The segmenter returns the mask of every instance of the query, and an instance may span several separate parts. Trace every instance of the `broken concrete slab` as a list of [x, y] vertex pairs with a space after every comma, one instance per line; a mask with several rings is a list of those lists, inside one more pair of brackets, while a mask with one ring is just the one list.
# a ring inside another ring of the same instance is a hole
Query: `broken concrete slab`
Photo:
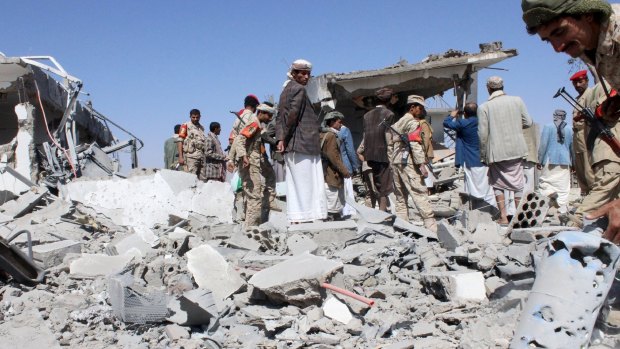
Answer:
[[448, 250], [454, 252], [456, 248], [462, 244], [464, 240], [463, 236], [456, 228], [449, 224], [447, 220], [441, 220], [437, 226], [437, 236], [443, 248]]
[[340, 261], [329, 260], [323, 257], [317, 257], [306, 252], [289, 259], [272, 267], [263, 270], [253, 275], [249, 282], [250, 284], [263, 292], [271, 299], [278, 302], [284, 302], [300, 306], [305, 306], [318, 303], [321, 299], [320, 290], [320, 283], [337, 270], [343, 267]]
[[140, 235], [134, 233], [128, 236], [119, 237], [112, 241], [106, 248], [106, 252], [111, 255], [123, 255], [129, 253], [133, 254], [136, 253], [143, 257], [147, 255], [150, 251], [154, 251], [148, 243], [144, 241]]
[[482, 273], [477, 271], [449, 271], [445, 272], [430, 272], [421, 274], [421, 281], [427, 291], [436, 297], [443, 300], [468, 300], [479, 301], [486, 300], [486, 292], [484, 278]]
[[261, 248], [261, 244], [257, 241], [248, 237], [246, 233], [242, 232], [237, 232], [233, 233], [227, 241], [226, 239], [226, 245], [236, 248], [241, 249], [253, 251], [257, 251]]
[[325, 316], [346, 325], [354, 318], [346, 305], [331, 295], [324, 303], [322, 307], [323, 312]]
[[435, 331], [436, 327], [433, 323], [423, 322], [418, 322], [411, 328], [410, 335], [414, 337], [424, 337], [433, 335]]
[[0, 206], [0, 210], [2, 214], [13, 218], [18, 218], [29, 212], [49, 193], [47, 188], [41, 187], [32, 187], [30, 190], [19, 196], [16, 200], [12, 200], [7, 202]]
[[169, 315], [166, 320], [173, 322], [179, 325], [189, 326], [202, 325], [208, 324], [210, 320], [218, 315], [218, 310], [212, 290], [202, 289], [194, 289], [183, 293], [180, 297], [170, 299], [168, 306]]
[[69, 253], [81, 253], [82, 244], [78, 241], [70, 240], [64, 240], [46, 244], [38, 245], [32, 247], [33, 259], [41, 264], [44, 269], [47, 269], [53, 267], [62, 263], [64, 257]]
[[167, 325], [164, 330], [165, 333], [168, 338], [172, 341], [176, 341], [180, 339], [184, 339], [190, 338], [190, 334], [188, 330], [184, 327], [180, 326], [176, 324], [170, 324], [172, 325]]
[[575, 227], [557, 226], [543, 226], [545, 227], [525, 228], [513, 228], [510, 234], [510, 239], [514, 242], [526, 243], [526, 244], [554, 236], [563, 231], [575, 230], [579, 229]]
[[220, 253], [208, 244], [204, 244], [187, 252], [187, 268], [192, 274], [199, 287], [212, 290], [215, 297], [216, 303], [220, 304], [225, 299], [245, 285], [245, 282]]
[[[484, 223], [493, 223], [494, 221], [493, 217], [491, 213], [483, 210], [473, 209], [475, 210], [466, 210], [461, 214], [460, 219], [462, 226], [466, 228], [470, 232], [474, 232], [479, 224]], [[488, 205], [485, 201], [484, 203]]]
[[346, 203], [355, 209], [360, 217], [367, 223], [382, 224], [389, 224], [394, 221], [396, 215], [389, 213], [360, 204], [355, 201], [355, 199], [347, 195], [345, 198]]
[[302, 223], [293, 225], [288, 228], [288, 232], [291, 233], [297, 232], [300, 233], [311, 233], [329, 231], [335, 233], [343, 231], [357, 231], [357, 223], [352, 220], [345, 220], [343, 221], [315, 222], [311, 223]]
[[346, 263], [351, 263], [361, 265], [374, 264], [375, 258], [374, 254], [371, 252], [383, 249], [392, 243], [392, 241], [386, 240], [378, 240], [372, 243], [361, 243], [350, 245], [340, 251], [337, 252], [333, 255]]
[[78, 258], [72, 261], [69, 266], [71, 278], [93, 278], [102, 276], [106, 276], [114, 274], [118, 274], [125, 270], [134, 259], [135, 258], [140, 258], [140, 255], [129, 253], [123, 255], [111, 256], [100, 254], [83, 254]]
[[219, 222], [226, 223], [232, 223], [233, 194], [228, 183], [216, 182], [212, 181], [205, 183], [198, 181], [194, 175], [180, 171], [174, 171], [162, 170], [155, 173], [148, 173], [132, 176], [126, 179], [72, 181], [66, 185], [67, 199], [77, 201], [89, 206], [105, 209], [116, 214], [110, 216], [118, 225], [141, 226], [152, 227], [156, 224], [167, 225], [170, 214], [183, 218], [187, 218], [190, 212], [196, 212], [208, 217], [216, 217]]
[[266, 255], [250, 251], [238, 261], [238, 266], [251, 269], [260, 270], [271, 267], [289, 259], [289, 256], [280, 256]]
[[503, 235], [501, 230], [499, 224], [492, 222], [482, 222], [477, 225], [475, 230], [468, 238], [469, 241], [479, 244], [487, 244], [492, 243], [501, 244], [503, 241]]
[[437, 240], [438, 239], [437, 234], [421, 226], [417, 226], [410, 223], [398, 217], [394, 221], [393, 227], [399, 230], [412, 233], [422, 237], [425, 237], [430, 239]]
[[209, 236], [205, 236], [204, 234], [199, 234], [202, 238], [207, 239], [225, 239], [233, 236], [238, 233], [242, 230], [240, 224], [232, 223], [226, 223], [213, 225], [208, 226], [208, 232]]
[[307, 251], [312, 254], [316, 252], [318, 248], [318, 246], [311, 238], [306, 235], [296, 234], [288, 237], [286, 242], [290, 255], [296, 255]]

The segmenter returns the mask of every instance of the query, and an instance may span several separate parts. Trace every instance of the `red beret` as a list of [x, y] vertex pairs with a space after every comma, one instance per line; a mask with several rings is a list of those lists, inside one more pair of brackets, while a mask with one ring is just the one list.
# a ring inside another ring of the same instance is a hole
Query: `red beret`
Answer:
[[570, 77], [570, 81], [579, 80], [577, 79], [587, 78], [587, 70], [582, 70], [575, 73], [575, 74]]

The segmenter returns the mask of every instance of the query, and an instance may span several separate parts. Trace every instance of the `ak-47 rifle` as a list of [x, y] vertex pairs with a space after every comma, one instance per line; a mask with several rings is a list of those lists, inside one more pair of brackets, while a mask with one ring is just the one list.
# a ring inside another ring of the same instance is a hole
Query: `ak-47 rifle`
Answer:
[[618, 156], [620, 156], [620, 142], [611, 131], [600, 119], [595, 116], [593, 111], [590, 108], [580, 105], [578, 101], [567, 93], [564, 87], [562, 86], [554, 96], [555, 99], [560, 96], [567, 101], [570, 105], [584, 116], [585, 120], [593, 130], [595, 132], [599, 135], [601, 139], [607, 143]]
[[405, 145], [410, 157], [412, 162], [414, 159], [413, 151], [409, 142], [409, 138], [407, 134], [403, 134], [396, 130], [393, 126], [394, 125], [388, 125], [387, 120], [387, 118], [379, 122], [379, 126], [381, 126], [389, 128], [392, 132], [396, 134]]

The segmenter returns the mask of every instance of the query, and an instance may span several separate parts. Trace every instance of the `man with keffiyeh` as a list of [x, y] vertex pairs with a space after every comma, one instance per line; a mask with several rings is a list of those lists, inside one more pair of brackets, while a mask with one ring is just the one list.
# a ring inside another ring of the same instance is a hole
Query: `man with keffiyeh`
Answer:
[[542, 132], [538, 152], [538, 156], [539, 162], [538, 167], [542, 172], [539, 183], [539, 189], [542, 194], [546, 196], [557, 196], [555, 200], [558, 208], [558, 212], [563, 215], [567, 213], [568, 198], [570, 191], [570, 168], [572, 165], [572, 148], [573, 132], [566, 122], [566, 111], [557, 109], [553, 112], [553, 124], [545, 125]]
[[[616, 90], [620, 89], [620, 15], [620, 4], [612, 4], [604, 0], [522, 0], [523, 19], [528, 33], [538, 35], [540, 39], [550, 44], [556, 52], [563, 52], [574, 58], [579, 58], [591, 68], [597, 78], [605, 80]], [[597, 137], [592, 153], [592, 166], [595, 171], [595, 186], [577, 210], [574, 224], [583, 224], [580, 218], [585, 212], [590, 220], [603, 216], [608, 216], [609, 224], [603, 236], [616, 244], [620, 244], [620, 170], [620, 159], [607, 143]], [[607, 89], [605, 101], [598, 101], [597, 112], [617, 138], [620, 134], [620, 124], [618, 120], [620, 105], [620, 94], [613, 95], [611, 89]]]

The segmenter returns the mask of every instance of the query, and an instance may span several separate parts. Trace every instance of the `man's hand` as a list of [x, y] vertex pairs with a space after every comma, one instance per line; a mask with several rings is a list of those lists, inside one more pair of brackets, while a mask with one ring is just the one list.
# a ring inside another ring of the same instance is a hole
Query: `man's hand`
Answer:
[[450, 114], [451, 117], [454, 118], [458, 115], [458, 110], [454, 109], [456, 110], [453, 110]]
[[620, 116], [620, 95], [614, 94], [608, 98], [597, 108], [596, 112], [597, 116], [602, 116], [603, 120], [612, 121], [618, 120]]
[[276, 152], [277, 152], [281, 153], [284, 152], [284, 142], [282, 141], [278, 141], [276, 147]]
[[249, 160], [247, 156], [244, 156], [242, 161], [242, 165], [244, 168], [248, 167], [250, 163], [249, 164]]
[[608, 225], [602, 237], [616, 244], [620, 244], [620, 199], [617, 199], [604, 205], [598, 209], [592, 212], [585, 217], [588, 219], [596, 219], [605, 216], [608, 218]]
[[573, 122], [578, 122], [583, 120], [585, 116], [584, 117], [583, 113], [580, 112], [576, 113], [573, 117]]
[[427, 178], [428, 176], [428, 172], [427, 168], [425, 164], [421, 164], [419, 167], [421, 173], [424, 178]]
[[359, 160], [363, 162], [365, 161], [365, 159], [364, 155], [363, 155], [359, 153], [357, 155]]
[[228, 172], [231, 173], [234, 171], [234, 165], [232, 161], [228, 161], [226, 165]]
[[182, 166], [186, 163], [185, 162], [182, 156], [179, 156], [178, 161], [179, 165]]

